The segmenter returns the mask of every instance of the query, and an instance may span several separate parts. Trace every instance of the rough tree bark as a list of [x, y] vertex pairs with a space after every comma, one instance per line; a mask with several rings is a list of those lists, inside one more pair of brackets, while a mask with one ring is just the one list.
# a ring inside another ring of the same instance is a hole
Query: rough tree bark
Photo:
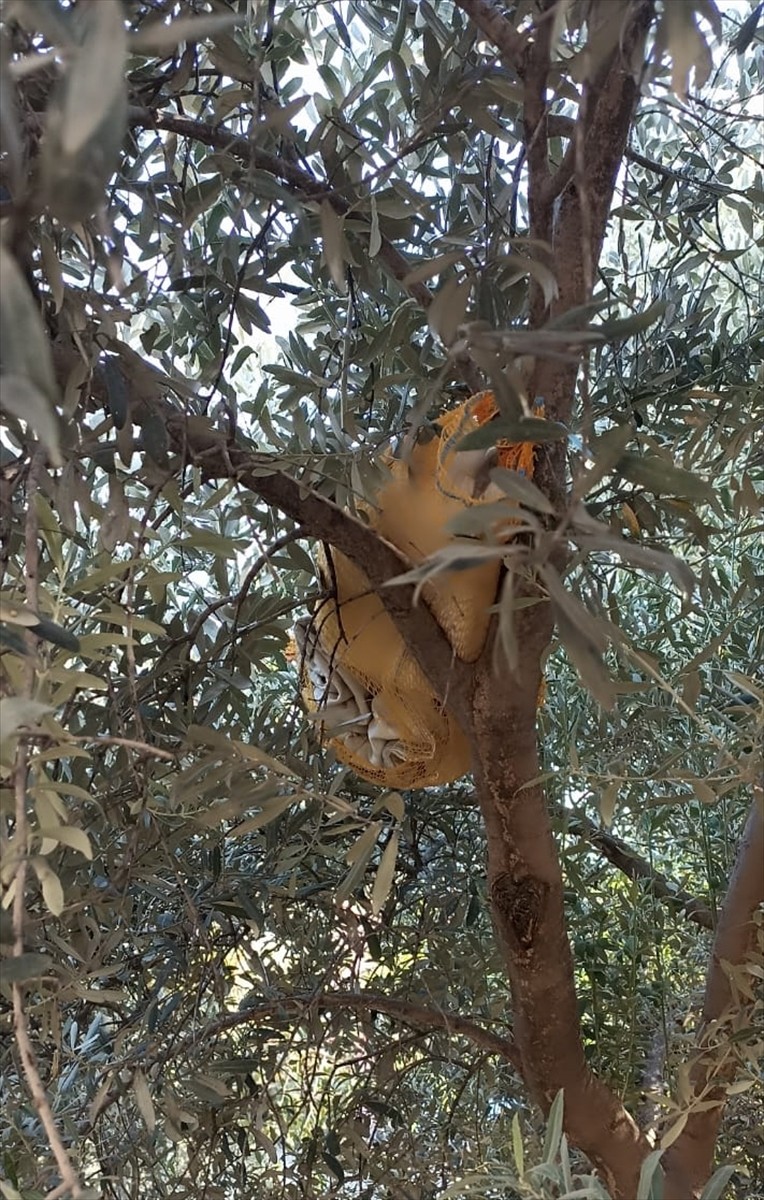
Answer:
[[699, 1051], [689, 1074], [695, 1095], [709, 1105], [691, 1112], [681, 1135], [668, 1150], [665, 1161], [665, 1200], [693, 1200], [700, 1195], [713, 1167], [714, 1150], [726, 1100], [726, 1086], [734, 1079], [735, 1059], [730, 1053], [730, 1038], [747, 1021], [747, 1003], [751, 998], [749, 988], [761, 983], [755, 976], [740, 976], [752, 954], [756, 932], [755, 915], [764, 903], [764, 791], [757, 789], [738, 850], [737, 860], [721, 912], [708, 965]]
[[[514, 680], [495, 668], [496, 657], [490, 640], [476, 670], [472, 727], [476, 787], [487, 832], [489, 886], [493, 915], [511, 983], [515, 1039], [523, 1056], [524, 1076], [534, 1097], [546, 1111], [560, 1087], [565, 1088], [565, 1125], [571, 1139], [585, 1151], [600, 1170], [612, 1194], [627, 1199], [636, 1195], [641, 1164], [650, 1146], [611, 1089], [592, 1075], [585, 1061], [573, 977], [573, 963], [563, 914], [563, 881], [542, 786], [536, 746], [536, 704], [543, 657], [553, 632], [549, 604], [539, 603], [518, 613], [519, 659]], [[549, 246], [560, 289], [549, 314], [539, 287], [531, 288], [530, 324], [533, 329], [590, 301], [615, 185], [640, 91], [632, 69], [635, 57], [641, 70], [644, 42], [654, 12], [651, 0], [642, 0], [610, 10], [622, 24], [616, 48], [596, 66], [584, 86], [567, 153], [555, 171], [550, 167], [547, 124], [553, 5], [547, 4], [533, 34], [521, 45], [495, 5], [480, 0], [459, 0], [460, 5], [513, 65], [524, 87], [524, 123], [528, 162], [530, 237]], [[532, 381], [532, 395], [542, 398], [550, 418], [569, 423], [578, 366], [540, 359]], [[564, 447], [544, 459], [541, 483], [558, 505], [566, 493]]]

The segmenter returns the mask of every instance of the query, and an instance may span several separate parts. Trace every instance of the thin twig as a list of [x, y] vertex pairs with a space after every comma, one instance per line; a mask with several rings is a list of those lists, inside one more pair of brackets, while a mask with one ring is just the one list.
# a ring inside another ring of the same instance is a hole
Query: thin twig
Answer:
[[[131, 107], [128, 112], [131, 126], [149, 128], [173, 133], [230, 154], [251, 166], [270, 173], [285, 184], [305, 201], [319, 202], [326, 200], [338, 215], [343, 216], [353, 212], [355, 216], [362, 216], [357, 197], [347, 198], [342, 191], [315, 177], [311, 173], [286, 159], [259, 149], [250, 138], [233, 135], [210, 123], [172, 114], [159, 113], [147, 108]], [[422, 308], [427, 309], [433, 300], [433, 294], [423, 281], [408, 281], [412, 263], [383, 235], [377, 258], [400, 285]], [[473, 392], [481, 390], [483, 383], [480, 373], [468, 355], [455, 355], [456, 369]]]
[[[30, 1037], [24, 1001], [24, 982], [14, 981], [12, 985], [14, 1034], [28, 1090], [62, 1178], [62, 1187], [70, 1192], [74, 1200], [81, 1195], [80, 1181], [61, 1137], [40, 1075]], [[27, 800], [28, 748], [22, 736], [17, 747], [14, 776], [15, 810], [14, 841], [17, 847], [18, 861], [13, 882], [13, 957], [23, 956], [26, 913], [25, 897], [28, 857], [28, 827], [26, 805]], [[44, 452], [38, 448], [33, 454], [27, 485], [27, 512], [25, 526], [25, 553], [26, 603], [34, 611], [38, 610], [39, 533], [35, 499], [44, 466]], [[34, 640], [30, 637], [30, 660], [27, 667], [26, 680], [27, 697], [31, 698], [35, 682]]]
[[462, 1016], [432, 1008], [403, 999], [369, 991], [362, 990], [358, 992], [322, 992], [280, 997], [238, 1012], [227, 1014], [211, 1022], [201, 1030], [190, 1034], [157, 1060], [161, 1065], [170, 1058], [185, 1057], [201, 1042], [208, 1044], [212, 1038], [245, 1024], [287, 1013], [298, 1018], [307, 1014], [311, 1009], [339, 1011], [349, 1009], [368, 1014], [378, 1012], [427, 1032], [443, 1031], [455, 1036], [463, 1037], [481, 1049], [499, 1056], [520, 1071], [521, 1061], [517, 1046], [511, 1038], [496, 1033]]
[[242, 605], [256, 576], [269, 562], [271, 556], [293, 542], [305, 536], [305, 530], [298, 526], [273, 542], [249, 567], [238, 590], [217, 599], [206, 606], [194, 621], [186, 634], [172, 640], [168, 649], [187, 642], [189, 647], [193, 645], [207, 619], [220, 609], [230, 604], [236, 603], [235, 625], [238, 621]]
[[96, 746], [111, 745], [132, 749], [147, 757], [155, 757], [174, 762], [177, 760], [177, 754], [159, 748], [142, 741], [120, 737], [110, 736], [88, 737], [77, 735], [67, 739], [74, 742]]

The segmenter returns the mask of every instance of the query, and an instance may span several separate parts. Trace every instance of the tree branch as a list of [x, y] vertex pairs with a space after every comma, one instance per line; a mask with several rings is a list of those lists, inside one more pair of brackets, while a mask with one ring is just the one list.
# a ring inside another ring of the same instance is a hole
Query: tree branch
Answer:
[[[229, 134], [224, 128], [191, 118], [156, 112], [150, 109], [132, 107], [128, 110], [130, 123], [133, 127], [154, 129], [174, 133], [237, 157], [246, 164], [267, 172], [283, 182], [304, 201], [320, 202], [326, 200], [341, 217], [351, 212], [351, 203], [342, 193], [325, 182], [319, 181], [309, 172], [292, 162], [261, 149], [249, 138]], [[377, 256], [391, 275], [425, 311], [433, 301], [433, 294], [423, 281], [409, 282], [407, 278], [411, 271], [411, 264], [384, 235]], [[466, 383], [477, 393], [483, 385], [479, 372], [467, 356], [456, 356], [456, 364]]]
[[750, 961], [758, 928], [754, 915], [764, 903], [764, 795], [759, 788], [749, 813], [726, 897], [722, 907], [707, 973], [702, 1025], [699, 1037], [701, 1048], [689, 1075], [696, 1095], [703, 1103], [690, 1111], [685, 1127], [666, 1154], [666, 1200], [696, 1200], [712, 1170], [714, 1150], [727, 1096], [726, 1086], [733, 1081], [738, 1061], [731, 1049], [731, 1035], [746, 1024], [755, 1000], [755, 977], [749, 974], [746, 980], [745, 964]]
[[[566, 153], [564, 179], [566, 183], [554, 207], [554, 218], [550, 237], [549, 208], [556, 188], [553, 178], [548, 186], [548, 169], [530, 165], [529, 195], [539, 195], [537, 207], [531, 207], [531, 236], [551, 243], [559, 289], [550, 311], [552, 320], [590, 301], [594, 270], [599, 261], [619, 166], [623, 158], [639, 93], [639, 83], [634, 77], [633, 61], [643, 45], [654, 14], [653, 0], [633, 0], [619, 43], [584, 89], [575, 128], [571, 133], [571, 146]], [[544, 397], [548, 416], [569, 424], [577, 366], [565, 368], [540, 359], [532, 385], [532, 394]], [[531, 327], [539, 327], [548, 319], [539, 288], [533, 286]]]
[[[245, 450], [214, 428], [204, 416], [189, 416], [162, 396], [163, 384], [169, 390], [173, 382], [152, 368], [127, 347], [117, 344], [123, 369], [128, 376], [132, 418], [140, 425], [150, 414], [160, 417], [167, 431], [170, 448], [180, 456], [179, 469], [188, 462], [198, 467], [205, 479], [234, 479], [296, 522], [310, 539], [327, 542], [349, 558], [364, 574], [441, 701], [449, 707], [465, 730], [470, 725], [472, 668], [454, 655], [450, 642], [427, 605], [417, 599], [414, 585], [390, 585], [390, 581], [410, 570], [411, 564], [389, 543], [379, 537], [371, 527], [314, 490], [309, 480], [299, 481], [274, 468], [274, 457]], [[57, 373], [65, 381], [77, 353], [59, 343], [53, 350]], [[103, 404], [107, 401], [106, 382], [97, 368], [91, 382], [91, 396]]]
[[[469, 727], [472, 668], [455, 657], [447, 637], [425, 603], [417, 601], [413, 585], [389, 585], [391, 581], [409, 569], [410, 565], [391, 544], [383, 540], [368, 526], [321, 495], [281, 473], [263, 474], [261, 468], [247, 464], [254, 457], [229, 449], [228, 454], [234, 461], [235, 476], [245, 486], [299, 523], [317, 540], [328, 542], [361, 569], [442, 702], [450, 708], [463, 726]], [[211, 462], [208, 456], [198, 456], [197, 461], [207, 476], [230, 478], [222, 456]]]
[[653, 868], [647, 859], [643, 858], [625, 842], [600, 828], [584, 814], [574, 814], [560, 805], [559, 812], [566, 822], [569, 829], [574, 835], [588, 842], [601, 852], [604, 857], [632, 880], [646, 880], [650, 893], [673, 906], [678, 905], [688, 920], [707, 930], [714, 929], [713, 914], [699, 899], [669, 881], [667, 877]]
[[526, 36], [518, 32], [502, 13], [497, 5], [490, 0], [456, 0], [457, 4], [465, 13], [486, 38], [496, 46], [505, 65], [521, 77], [523, 72], [523, 60], [527, 42]]
[[275, 540], [249, 567], [238, 590], [220, 597], [206, 605], [204, 609], [199, 613], [186, 633], [171, 640], [168, 649], [174, 648], [180, 645], [186, 645], [190, 648], [194, 645], [207, 620], [222, 608], [235, 603], [236, 611], [234, 626], [238, 625], [240, 611], [255, 578], [269, 562], [272, 555], [292, 543], [305, 537], [305, 530], [298, 526]]
[[[584, 1054], [570, 945], [566, 930], [562, 876], [540, 777], [535, 711], [541, 672], [540, 662], [553, 633], [550, 606], [531, 590], [535, 605], [515, 614], [518, 655], [514, 682], [498, 680], [490, 644], [477, 665], [472, 732], [476, 786], [487, 833], [489, 893], [494, 920], [511, 984], [515, 1035], [523, 1060], [523, 1076], [536, 1101], [547, 1111], [560, 1087], [565, 1089], [565, 1126], [571, 1138], [596, 1164], [615, 1198], [630, 1200], [637, 1194], [641, 1165], [651, 1148], [615, 1093], [591, 1072]], [[525, 53], [523, 118], [528, 161], [529, 237], [550, 246], [560, 289], [550, 315], [557, 318], [590, 300], [594, 270], [598, 262], [616, 180], [639, 92], [627, 62], [646, 36], [652, 14], [652, 0], [635, 0], [620, 42], [584, 90], [570, 148], [556, 181], [550, 176], [547, 86], [550, 69], [553, 5], [545, 4]], [[543, 398], [548, 416], [569, 424], [579, 364], [538, 359], [530, 394]], [[546, 494], [557, 497], [565, 485], [565, 448], [561, 444], [542, 461], [539, 481]], [[531, 281], [530, 328], [540, 328], [548, 318], [542, 287]]]
[[540, 777], [535, 718], [536, 697], [540, 681], [540, 657], [549, 637], [552, 616], [546, 603], [516, 613], [519, 656], [515, 686], [499, 685], [490, 654], [478, 662], [473, 723], [475, 782], [486, 829], [488, 849], [488, 885], [493, 917], [512, 989], [513, 1028], [523, 1063], [522, 1075], [534, 1099], [546, 1113], [559, 1089], [565, 1089], [565, 1130], [601, 1172], [614, 1199], [631, 1200], [636, 1195], [641, 1165], [650, 1147], [615, 1093], [592, 1073], [584, 1053], [569, 940], [566, 931], [561, 869]]
[[[363, 990], [345, 993], [316, 992], [268, 1000], [239, 1011], [227, 1014], [210, 1022], [200, 1031], [190, 1034], [153, 1059], [151, 1065], [165, 1066], [172, 1059], [188, 1060], [198, 1045], [207, 1044], [224, 1032], [261, 1021], [290, 1015], [298, 1019], [316, 1008], [326, 1011], [352, 1010], [364, 1013], [379, 1012], [400, 1022], [428, 1033], [441, 1032], [464, 1038], [485, 1053], [497, 1056], [508, 1063], [519, 1073], [521, 1069], [520, 1053], [513, 1039], [493, 1032], [464, 1017], [419, 1005], [407, 1000]], [[93, 1125], [126, 1089], [123, 1084], [104, 1095], [98, 1110], [91, 1115]], [[144, 1047], [135, 1052], [142, 1066], [147, 1066]], [[130, 1067], [136, 1059], [129, 1056], [123, 1060], [123, 1066]]]
[[363, 990], [356, 993], [318, 992], [279, 998], [254, 1005], [242, 1011], [228, 1014], [210, 1023], [200, 1032], [188, 1035], [157, 1060], [162, 1065], [171, 1058], [187, 1057], [199, 1043], [207, 1043], [224, 1032], [240, 1026], [287, 1013], [300, 1017], [315, 1009], [338, 1011], [349, 1009], [367, 1014], [376, 1011], [403, 1023], [428, 1032], [442, 1031], [448, 1034], [463, 1037], [481, 1050], [507, 1061], [516, 1069], [520, 1070], [520, 1055], [513, 1040], [494, 1033], [466, 1018], [414, 1003], [407, 1000]]
[[[248, 165], [267, 172], [279, 179], [304, 200], [327, 201], [340, 216], [350, 213], [351, 204], [342, 193], [325, 182], [319, 181], [307, 171], [290, 161], [258, 148], [255, 142], [248, 138], [230, 134], [221, 126], [217, 126], [195, 119], [131, 107], [129, 111], [130, 126], [148, 128], [174, 133], [232, 155]], [[403, 283], [412, 266], [389, 241], [383, 237], [377, 257], [385, 264], [390, 273], [423, 308], [427, 308], [434, 298], [424, 282]]]
[[[66, 1149], [41, 1078], [30, 1036], [25, 1003], [25, 984], [14, 980], [12, 984], [13, 1030], [28, 1090], [62, 1180], [74, 1200], [80, 1196], [82, 1190], [78, 1174]], [[13, 936], [13, 957], [20, 957], [25, 953], [26, 886], [29, 845], [29, 833], [27, 817], [27, 780], [29, 771], [28, 752], [26, 741], [21, 737], [17, 748], [13, 774], [15, 801], [13, 845], [17, 859], [13, 882], [14, 888], [12, 914]], [[39, 526], [35, 501], [44, 465], [44, 452], [38, 447], [33, 454], [27, 484], [27, 512], [25, 526], [25, 598], [28, 608], [38, 612]], [[35, 682], [35, 653], [34, 638], [27, 635], [30, 652], [26, 673], [26, 694], [32, 696]]]

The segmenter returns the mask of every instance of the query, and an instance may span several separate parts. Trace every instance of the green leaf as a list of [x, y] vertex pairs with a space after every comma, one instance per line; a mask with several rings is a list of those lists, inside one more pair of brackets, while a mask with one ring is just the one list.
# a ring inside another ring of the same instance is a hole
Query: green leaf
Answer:
[[44, 617], [40, 617], [36, 625], [32, 630], [37, 637], [52, 644], [57, 645], [74, 653], [80, 649], [80, 641], [78, 637], [56, 623]]
[[516, 500], [525, 507], [534, 511], [551, 515], [555, 512], [554, 507], [548, 499], [534, 483], [519, 472], [500, 467], [497, 467], [490, 472], [490, 479], [494, 483], [512, 499]]
[[46, 132], [41, 154], [41, 177], [45, 199], [50, 209], [60, 220], [73, 224], [92, 214], [102, 202], [104, 189], [117, 166], [126, 128], [127, 96], [125, 65], [127, 43], [123, 7], [120, 0], [101, 0], [78, 13], [79, 45], [68, 48], [67, 66], [56, 87], [47, 111]]
[[464, 250], [458, 250], [439, 255], [419, 264], [407, 273], [403, 280], [405, 286], [428, 280], [441, 273], [451, 266], [464, 260]]
[[562, 643], [583, 683], [603, 708], [609, 711], [614, 707], [617, 693], [613, 682], [605, 668], [599, 647], [584, 633], [582, 629], [568, 613], [572, 606], [569, 601], [567, 606], [554, 605], [558, 631]]
[[374, 852], [379, 835], [383, 826], [381, 822], [374, 822], [366, 829], [351, 847], [346, 856], [347, 861], [351, 864], [350, 869], [337, 887], [335, 895], [336, 902], [340, 903], [349, 897], [363, 879], [369, 862]]
[[345, 1177], [344, 1169], [338, 1159], [333, 1155], [325, 1151], [323, 1151], [321, 1157], [338, 1180], [340, 1184], [344, 1183]]
[[344, 295], [347, 289], [345, 267], [347, 256], [344, 240], [343, 221], [327, 199], [321, 202], [320, 217], [321, 229], [325, 259], [333, 282], [338, 291]]
[[636, 1200], [658, 1200], [659, 1194], [656, 1190], [656, 1186], [660, 1186], [663, 1172], [660, 1166], [660, 1161], [664, 1149], [656, 1149], [649, 1153], [642, 1162], [638, 1184]]
[[2, 599], [0, 603], [0, 619], [12, 624], [31, 629], [38, 625], [40, 620], [39, 615], [26, 605], [12, 602]]
[[633, 438], [633, 429], [628, 423], [615, 426], [593, 441], [588, 448], [588, 456], [592, 461], [592, 465], [588, 467], [577, 476], [574, 487], [574, 496], [581, 497], [587, 495], [615, 466], [622, 457], [626, 446]]
[[524, 1150], [519, 1115], [516, 1111], [513, 1116], [511, 1125], [513, 1156], [518, 1176], [522, 1178], [524, 1174]]
[[[759, 3], [749, 13], [731, 44], [732, 50], [738, 55], [744, 54], [756, 36], [758, 24], [764, 11], [764, 3]], [[711, 1200], [704, 1193], [700, 1200]], [[729, 1168], [721, 1168], [722, 1171]]]
[[40, 833], [43, 837], [77, 850], [87, 859], [93, 861], [93, 852], [89, 837], [85, 831], [74, 826], [66, 825], [55, 825], [53, 826], [40, 826]]
[[350, 864], [354, 864], [360, 860], [367, 861], [375, 846], [383, 826], [381, 822], [372, 822], [363, 832], [346, 853], [346, 861]]
[[373, 259], [378, 255], [382, 245], [382, 240], [379, 223], [379, 217], [376, 202], [373, 194], [370, 200], [371, 214], [371, 222], [369, 244], [369, 257]]
[[582, 550], [595, 551], [604, 551], [617, 554], [625, 561], [659, 574], [666, 573], [670, 575], [687, 598], [692, 597], [697, 584], [695, 575], [687, 564], [667, 551], [655, 550], [628, 541], [590, 517], [582, 506], [574, 519], [578, 543]]
[[455, 279], [449, 279], [440, 289], [427, 310], [427, 318], [429, 326], [433, 333], [439, 337], [447, 348], [454, 342], [459, 327], [465, 319], [467, 305], [472, 287], [472, 280], [468, 278], [460, 282]]
[[[52, 427], [54, 408], [59, 398], [49, 343], [38, 311], [28, 286], [13, 257], [0, 242], [0, 277], [2, 284], [0, 291], [0, 362], [3, 374], [0, 402], [16, 415], [30, 422], [34, 428], [35, 421], [44, 421], [48, 445], [54, 446], [57, 454], [58, 438]], [[22, 407], [28, 400], [19, 396], [15, 377], [21, 377], [29, 382], [47, 403], [47, 412], [42, 412], [39, 400], [32, 398], [28, 401], [35, 407], [26, 415]]]
[[599, 800], [599, 810], [601, 823], [605, 829], [609, 829], [612, 825], [616, 805], [620, 788], [620, 781], [611, 781], [600, 793]]
[[64, 911], [65, 900], [63, 888], [58, 877], [44, 857], [36, 856], [31, 859], [32, 866], [38, 878], [41, 888], [44, 903], [53, 916], [60, 917]]
[[132, 1081], [133, 1094], [137, 1107], [146, 1126], [147, 1132], [152, 1135], [156, 1126], [156, 1116], [153, 1102], [144, 1072], [140, 1068], [135, 1071]]
[[113, 420], [115, 428], [119, 430], [123, 428], [127, 420], [129, 408], [129, 397], [126, 382], [117, 358], [109, 357], [103, 363], [103, 374], [106, 386], [108, 408]]
[[69, 67], [63, 110], [63, 126], [61, 138], [61, 148], [65, 156], [74, 157], [96, 132], [104, 116], [124, 90], [124, 68], [126, 52], [126, 35], [123, 10], [119, 0], [101, 0], [85, 11], [85, 34], [80, 51]]
[[12, 653], [22, 656], [28, 656], [31, 652], [21, 637], [6, 626], [0, 623], [0, 646], [4, 646]]
[[2, 959], [2, 976], [5, 981], [22, 983], [41, 978], [51, 973], [54, 967], [53, 959], [46, 955], [32, 952]]
[[228, 831], [228, 836], [233, 837], [243, 836], [260, 829], [273, 822], [289, 808], [295, 804], [296, 798], [292, 796], [281, 796], [263, 802], [260, 813], [239, 823]]
[[159, 467], [166, 467], [168, 463], [168, 456], [169, 440], [166, 426], [161, 416], [154, 412], [148, 414], [141, 426], [141, 443], [149, 456]]
[[389, 895], [394, 877], [397, 858], [399, 837], [398, 832], [394, 830], [385, 848], [375, 875], [371, 898], [372, 911], [375, 916], [379, 915], [386, 902]]
[[715, 498], [714, 489], [708, 482], [687, 471], [674, 466], [663, 458], [656, 455], [640, 455], [626, 452], [617, 462], [616, 471], [631, 482], [636, 484], [657, 495], [670, 495], [698, 501], [713, 502]]
[[605, 339], [610, 342], [630, 337], [637, 333], [644, 332], [660, 320], [666, 310], [667, 304], [664, 300], [655, 303], [641, 313], [635, 314], [627, 318], [606, 321], [595, 327], [598, 332], [602, 333]]
[[553, 1163], [558, 1153], [562, 1132], [564, 1109], [564, 1092], [561, 1088], [557, 1093], [549, 1111], [545, 1136], [543, 1158], [544, 1163]]
[[130, 49], [142, 53], [156, 53], [171, 49], [183, 42], [194, 43], [207, 39], [210, 35], [231, 28], [245, 20], [241, 14], [221, 12], [197, 16], [176, 18], [167, 25], [162, 19], [147, 21], [130, 39]]
[[700, 1200], [720, 1200], [728, 1184], [736, 1172], [736, 1167], [732, 1165], [723, 1165], [716, 1170], [712, 1176], [707, 1182], [701, 1194]]
[[558, 422], [548, 421], [541, 418], [528, 417], [515, 421], [506, 420], [500, 417], [490, 421], [468, 434], [458, 444], [458, 450], [472, 450], [493, 447], [502, 441], [514, 444], [529, 442], [537, 444], [560, 440], [568, 436], [568, 429]]

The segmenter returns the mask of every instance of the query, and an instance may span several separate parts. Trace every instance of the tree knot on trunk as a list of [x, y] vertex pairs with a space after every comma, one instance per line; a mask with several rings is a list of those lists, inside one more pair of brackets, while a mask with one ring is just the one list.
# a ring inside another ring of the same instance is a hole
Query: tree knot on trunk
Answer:
[[505, 872], [496, 877], [491, 886], [491, 895], [494, 911], [503, 934], [507, 937], [515, 950], [528, 951], [534, 943], [536, 932], [542, 920], [549, 887], [541, 881], [527, 876], [516, 880]]

